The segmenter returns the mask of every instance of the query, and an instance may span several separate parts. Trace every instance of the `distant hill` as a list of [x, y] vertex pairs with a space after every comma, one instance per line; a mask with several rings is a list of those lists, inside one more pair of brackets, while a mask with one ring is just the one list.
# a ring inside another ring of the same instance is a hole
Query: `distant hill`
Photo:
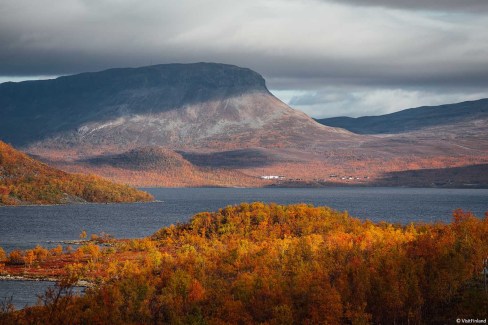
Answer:
[[159, 171], [180, 170], [184, 167], [192, 168], [191, 164], [176, 152], [166, 149], [158, 147], [145, 147], [143, 148], [134, 149], [124, 153], [103, 155], [91, 158], [84, 161], [83, 162], [96, 166], [102, 166], [106, 165], [118, 168], [133, 170], [155, 170]]
[[421, 130], [434, 127], [438, 127], [452, 125], [468, 121], [474, 121], [479, 120], [488, 121], [488, 99], [481, 99], [474, 101], [469, 101], [453, 104], [449, 104], [437, 106], [426, 106], [408, 109], [389, 114], [377, 116], [366, 116], [357, 118], [345, 117], [339, 117], [320, 119], [315, 120], [324, 125], [342, 128], [358, 134], [395, 134]]
[[[209, 186], [259, 186], [266, 182], [259, 178], [247, 175], [235, 170], [231, 170], [221, 161], [222, 155], [203, 154], [181, 153], [165, 148], [157, 146], [152, 146], [133, 149], [125, 152], [117, 153], [107, 153], [78, 160], [73, 163], [57, 163], [60, 168], [81, 173], [94, 173], [107, 176], [125, 183], [132, 183], [144, 187], [162, 186], [166, 187]], [[193, 158], [203, 156], [212, 158], [209, 164], [198, 164], [198, 159]], [[243, 154], [241, 162], [245, 159], [247, 150], [242, 150]]]
[[33, 204], [53, 204], [77, 202], [125, 202], [150, 201], [154, 198], [149, 194], [124, 185], [116, 184], [96, 176], [86, 176], [66, 173], [35, 160], [0, 141], [0, 205]]
[[450, 187], [461, 188], [465, 187], [476, 188], [488, 188], [488, 164], [480, 164], [478, 165], [471, 165], [459, 167], [431, 169], [411, 170], [385, 173], [382, 178], [377, 180], [375, 185], [382, 186], [402, 186], [421, 187], [427, 184], [433, 187]]

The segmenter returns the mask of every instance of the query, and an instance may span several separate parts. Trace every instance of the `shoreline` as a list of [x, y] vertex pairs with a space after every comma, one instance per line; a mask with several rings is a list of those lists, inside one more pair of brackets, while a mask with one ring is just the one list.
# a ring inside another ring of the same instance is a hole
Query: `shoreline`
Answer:
[[[5, 275], [0, 275], [0, 282], [3, 281], [20, 281], [45, 282], [49, 282], [56, 283], [60, 280], [59, 278], [49, 277], [36, 277], [32, 276], [12, 275], [7, 274]], [[79, 280], [72, 286], [81, 287], [85, 287], [87, 288], [92, 287], [95, 285], [93, 283], [85, 280]]]
[[157, 200], [153, 200], [153, 201], [146, 202], [142, 201], [136, 202], [109, 202], [105, 203], [101, 202], [77, 202], [50, 204], [22, 204], [10, 205], [0, 204], [0, 208], [5, 207], [43, 207], [64, 206], [70, 206], [91, 205], [105, 205], [126, 204], [138, 204], [159, 203], [163, 203], [164, 201]]
[[[351, 184], [343, 183], [319, 184], [312, 182], [309, 184], [291, 185], [280, 183], [275, 183], [263, 186], [252, 187], [220, 186], [191, 186], [179, 187], [157, 186], [136, 186], [137, 189], [208, 189], [259, 189], [278, 188], [299, 189], [308, 188], [312, 189], [325, 188], [345, 188], [343, 187], [352, 188], [401, 188], [424, 189], [488, 189], [488, 184], [479, 185], [471, 184], [467, 184], [464, 186], [455, 186], [451, 187], [447, 186], [420, 186], [406, 185], [390, 186], [383, 184]], [[151, 202], [136, 202], [139, 203], [153, 203]], [[156, 200], [152, 202], [158, 201]]]
[[[328, 185], [314, 183], [310, 184], [301, 184], [301, 186], [285, 184], [276, 183], [260, 187], [224, 187], [206, 186], [184, 187], [164, 187], [166, 186], [137, 187], [137, 189], [145, 190], [158, 189], [239, 189], [320, 189], [341, 189], [346, 188], [357, 189], [361, 188], [362, 189], [372, 188], [377, 189], [427, 189], [450, 190], [488, 190], [488, 185], [456, 187], [436, 186], [394, 186], [363, 184], [340, 184], [336, 183]], [[131, 202], [110, 202], [106, 203], [98, 202], [75, 202], [51, 204], [22, 204], [10, 205], [0, 204], [0, 208], [31, 207], [44, 207], [67, 206], [99, 205], [140, 204], [154, 204], [165, 203], [161, 200]]]

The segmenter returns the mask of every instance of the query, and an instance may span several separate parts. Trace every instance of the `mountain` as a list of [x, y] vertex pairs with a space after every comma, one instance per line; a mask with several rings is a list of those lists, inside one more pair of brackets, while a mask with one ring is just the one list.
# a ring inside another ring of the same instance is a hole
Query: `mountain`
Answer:
[[456, 125], [468, 122], [476, 123], [479, 126], [486, 126], [488, 121], [488, 99], [482, 99], [474, 101], [469, 101], [453, 104], [449, 104], [437, 106], [426, 106], [408, 109], [389, 114], [377, 116], [366, 116], [357, 118], [345, 117], [339, 117], [320, 119], [315, 120], [324, 125], [346, 129], [352, 132], [360, 134], [395, 134], [422, 130], [430, 128], [447, 126], [451, 128]]
[[152, 196], [147, 193], [137, 190], [125, 185], [116, 184], [96, 176], [86, 176], [69, 174], [46, 165], [16, 150], [0, 140], [0, 205], [31, 204], [55, 204], [73, 202], [123, 202], [152, 201]]
[[118, 118], [142, 116], [161, 113], [195, 103], [208, 102], [216, 98], [227, 98], [250, 92], [266, 93], [264, 79], [252, 71], [231, 66], [201, 63], [188, 65], [172, 64], [138, 68], [113, 69], [94, 73], [86, 73], [49, 80], [14, 83], [4, 83], [0, 85], [0, 105], [6, 118], [0, 122], [0, 137], [15, 145], [23, 145], [64, 132], [76, 130], [83, 135], [95, 130], [89, 127], [90, 123], [99, 125], [112, 126]]
[[86, 73], [49, 80], [0, 84], [0, 105], [3, 117], [0, 123], [0, 139], [24, 148], [33, 145], [37, 148], [60, 149], [75, 148], [84, 154], [96, 152], [102, 148], [106, 151], [118, 151], [153, 145], [179, 149], [222, 148], [233, 149], [248, 146], [259, 146], [296, 145], [297, 140], [304, 138], [303, 144], [313, 136], [335, 140], [355, 137], [347, 132], [319, 125], [306, 115], [290, 108], [271, 94], [266, 87], [264, 78], [252, 70], [229, 65], [209, 63], [172, 64], [135, 68], [112, 69], [100, 72]]
[[[62, 77], [51, 80], [0, 84], [0, 139], [9, 142], [42, 161], [67, 172], [93, 173], [121, 182], [141, 186], [262, 186], [286, 184], [299, 185], [305, 182], [358, 185], [383, 180], [392, 173], [413, 170], [453, 168], [488, 163], [488, 135], [484, 129], [484, 102], [480, 100], [479, 109], [468, 118], [463, 118], [465, 111], [447, 106], [446, 110], [421, 108], [400, 114], [397, 122], [388, 124], [409, 132], [391, 133], [357, 134], [345, 129], [320, 124], [305, 114], [290, 107], [274, 96], [267, 88], [264, 78], [252, 70], [231, 65], [212, 63], [168, 64], [136, 68], [122, 68]], [[425, 181], [428, 186], [433, 182]]]

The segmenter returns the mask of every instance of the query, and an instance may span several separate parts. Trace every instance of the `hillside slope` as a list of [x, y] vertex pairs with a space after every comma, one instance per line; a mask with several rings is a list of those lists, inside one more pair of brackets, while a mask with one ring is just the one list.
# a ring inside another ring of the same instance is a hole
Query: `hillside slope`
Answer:
[[120, 182], [135, 184], [144, 187], [156, 187], [161, 186], [168, 187], [239, 186], [256, 187], [269, 183], [258, 178], [247, 175], [235, 170], [222, 169], [220, 165], [215, 168], [208, 168], [194, 164], [186, 159], [180, 153], [161, 147], [154, 146], [133, 149], [129, 151], [115, 154], [104, 154], [71, 163], [56, 163], [61, 168], [75, 172], [84, 173], [90, 172], [101, 175], [105, 175]]
[[436, 106], [426, 106], [408, 109], [389, 114], [377, 116], [366, 116], [357, 118], [345, 117], [339, 117], [320, 119], [315, 120], [324, 125], [343, 128], [355, 133], [362, 134], [384, 134], [388, 133], [393, 134], [416, 131], [435, 127], [452, 126], [472, 121], [480, 125], [485, 125], [488, 120], [488, 99], [482, 99], [474, 101], [468, 101], [459, 103]]
[[52, 80], [30, 81], [15, 83], [11, 82], [0, 84], [0, 106], [5, 117], [0, 123], [0, 137], [17, 146], [24, 145], [34, 141], [67, 131], [75, 131], [81, 128], [80, 133], [89, 132], [84, 125], [93, 122], [109, 123], [118, 117], [157, 113], [163, 112], [189, 104], [209, 101], [215, 98], [228, 97], [246, 92], [265, 92], [264, 79], [250, 70], [229, 66], [206, 64], [183, 65], [179, 64], [171, 64], [137, 68], [112, 69], [99, 72], [60, 77]]
[[74, 202], [125, 202], [150, 201], [154, 198], [149, 194], [124, 185], [116, 184], [96, 176], [73, 175], [53, 168], [31, 158], [0, 141], [0, 205], [31, 204], [54, 204]]
[[105, 71], [62, 77], [52, 80], [0, 84], [0, 106], [4, 117], [0, 122], [0, 139], [24, 148], [32, 147], [52, 150], [73, 149], [85, 156], [101, 150], [119, 152], [135, 148], [156, 145], [176, 149], [224, 148], [231, 149], [254, 146], [272, 147], [281, 146], [306, 146], [314, 138], [333, 141], [359, 138], [345, 131], [320, 125], [304, 114], [291, 108], [272, 95], [266, 87], [263, 77], [251, 70], [230, 65], [209, 63], [171, 64], [134, 68], [111, 69]]

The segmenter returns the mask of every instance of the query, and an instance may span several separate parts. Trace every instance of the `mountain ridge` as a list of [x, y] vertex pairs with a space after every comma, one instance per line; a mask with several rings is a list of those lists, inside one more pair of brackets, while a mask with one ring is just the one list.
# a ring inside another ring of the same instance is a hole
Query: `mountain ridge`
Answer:
[[324, 135], [341, 138], [355, 137], [347, 132], [322, 126], [303, 113], [292, 109], [270, 93], [262, 76], [252, 70], [230, 65], [211, 63], [170, 64], [136, 68], [111, 69], [99, 72], [60, 77], [52, 80], [1, 84], [0, 89], [0, 105], [6, 117], [0, 121], [0, 138], [19, 147], [68, 148], [76, 146], [85, 151], [92, 151], [104, 145], [107, 150], [124, 150], [144, 146], [166, 146], [174, 149], [210, 147], [219, 148], [230, 143], [229, 139], [241, 139], [239, 146], [249, 143], [253, 145], [268, 146], [268, 131], [279, 133], [279, 137], [290, 144], [296, 137], [311, 138]]
[[[55, 79], [14, 83], [10, 82], [0, 84], [0, 105], [6, 118], [0, 121], [0, 138], [15, 145], [25, 145], [29, 142], [61, 132], [77, 129], [86, 123], [108, 120], [125, 115], [133, 115], [169, 111], [192, 103], [206, 101], [222, 97], [230, 97], [250, 92], [269, 93], [266, 87], [264, 78], [252, 70], [235, 66], [210, 63], [195, 63], [193, 64], [171, 64], [134, 68], [117, 68], [68, 76], [59, 77]], [[12, 128], [21, 127], [25, 125], [21, 132], [12, 132]]]
[[395, 134], [414, 131], [419, 131], [423, 129], [441, 126], [448, 124], [460, 123], [467, 120], [482, 119], [488, 119], [488, 97], [483, 99], [433, 106], [424, 106], [406, 109], [397, 112], [375, 116], [366, 116], [354, 118], [345, 116], [320, 119], [315, 119], [318, 123], [333, 127], [338, 127], [360, 134]]

